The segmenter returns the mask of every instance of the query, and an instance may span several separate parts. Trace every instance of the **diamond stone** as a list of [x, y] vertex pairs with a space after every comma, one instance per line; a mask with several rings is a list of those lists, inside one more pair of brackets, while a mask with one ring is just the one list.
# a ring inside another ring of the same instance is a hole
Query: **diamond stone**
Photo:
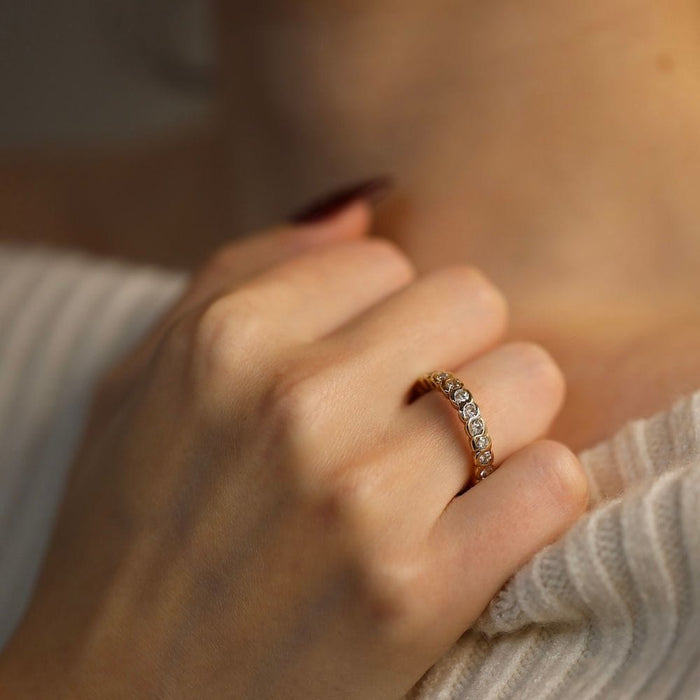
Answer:
[[456, 389], [460, 388], [463, 386], [462, 382], [454, 377], [451, 377], [444, 381], [442, 385], [444, 391], [449, 394]]
[[481, 452], [477, 457], [477, 461], [479, 465], [485, 467], [490, 465], [493, 459], [492, 451], [488, 451]]
[[487, 466], [477, 472], [477, 480], [482, 480], [494, 472], [493, 467], [489, 466]]
[[441, 386], [443, 382], [451, 376], [446, 372], [438, 372], [433, 374], [432, 378], [435, 383]]
[[465, 388], [460, 387], [452, 393], [451, 398], [452, 402], [457, 406], [460, 406], [465, 403], [469, 401], [470, 397], [469, 393]]
[[463, 419], [467, 421], [478, 416], [479, 414], [479, 410], [477, 406], [473, 402], [468, 402], [461, 408], [460, 413]]
[[479, 418], [474, 418], [469, 422], [468, 427], [469, 432], [472, 437], [478, 436], [484, 433], [485, 427], [483, 420]]
[[490, 447], [490, 439], [485, 435], [479, 435], [473, 439], [473, 443], [475, 450], [479, 451], [487, 449]]

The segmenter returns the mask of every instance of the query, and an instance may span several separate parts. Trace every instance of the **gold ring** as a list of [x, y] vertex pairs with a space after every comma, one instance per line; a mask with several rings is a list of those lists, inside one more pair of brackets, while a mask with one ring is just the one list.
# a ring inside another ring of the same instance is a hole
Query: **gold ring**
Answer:
[[465, 433], [468, 437], [473, 459], [474, 468], [473, 477], [476, 484], [494, 471], [494, 460], [491, 439], [488, 432], [485, 420], [481, 414], [480, 410], [471, 393], [458, 378], [446, 371], [436, 371], [425, 375], [417, 380], [413, 393], [413, 398], [417, 398], [435, 388], [439, 389], [450, 401], [457, 410], [460, 418], [464, 424]]

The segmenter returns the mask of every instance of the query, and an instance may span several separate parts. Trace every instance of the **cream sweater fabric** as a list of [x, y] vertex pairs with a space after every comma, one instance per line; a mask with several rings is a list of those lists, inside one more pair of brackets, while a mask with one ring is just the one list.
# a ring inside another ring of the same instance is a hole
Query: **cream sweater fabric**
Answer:
[[[638, 698], [700, 698], [700, 392], [678, 401], [668, 412], [629, 424], [612, 438], [580, 455], [588, 472], [593, 496], [591, 511], [559, 541], [540, 552], [509, 582], [478, 621], [424, 677], [407, 698], [455, 699]], [[46, 544], [66, 473], [79, 438], [94, 381], [102, 370], [132, 345], [175, 298], [186, 283], [184, 275], [102, 261], [75, 254], [0, 246], [0, 648], [9, 636], [29, 598]]]

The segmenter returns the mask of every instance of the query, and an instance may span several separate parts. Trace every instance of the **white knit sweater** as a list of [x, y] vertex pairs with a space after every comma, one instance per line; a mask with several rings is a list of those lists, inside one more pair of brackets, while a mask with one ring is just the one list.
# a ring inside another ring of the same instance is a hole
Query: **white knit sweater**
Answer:
[[[580, 455], [591, 479], [592, 509], [562, 539], [540, 552], [510, 581], [470, 631], [423, 678], [409, 696], [413, 700], [428, 698], [512, 699], [700, 698], [700, 392], [681, 400], [667, 412], [629, 424], [609, 440]], [[107, 365], [129, 348], [176, 297], [187, 280], [184, 275], [92, 259], [82, 255], [0, 246], [0, 647], [7, 640], [29, 598], [47, 541], [66, 472], [77, 444], [94, 380]]]

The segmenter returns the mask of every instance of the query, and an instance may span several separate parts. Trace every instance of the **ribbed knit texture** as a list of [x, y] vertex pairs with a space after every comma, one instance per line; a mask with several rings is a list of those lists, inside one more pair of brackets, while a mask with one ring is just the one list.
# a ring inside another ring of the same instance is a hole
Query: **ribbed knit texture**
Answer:
[[[407, 698], [516, 699], [700, 698], [700, 392], [677, 402], [670, 411], [629, 424], [609, 440], [580, 455], [588, 473], [592, 492], [592, 509], [559, 541], [541, 551], [509, 582], [478, 621], [424, 677]], [[67, 470], [76, 449], [94, 381], [101, 371], [130, 347], [177, 296], [186, 281], [183, 275], [95, 260], [81, 255], [0, 246], [0, 648], [14, 628], [29, 598], [49, 536]]]
[[512, 578], [469, 632], [424, 677], [409, 698], [547, 699], [700, 698], [700, 391], [677, 402], [670, 411], [628, 424], [611, 439], [579, 455], [588, 473], [592, 494], [591, 510], [560, 540], [540, 552]]
[[128, 267], [115, 262], [99, 261], [81, 255], [0, 245], [0, 648], [4, 645], [26, 606], [49, 537], [67, 471], [80, 436], [92, 389], [99, 374], [141, 337], [154, 320], [174, 301], [185, 283], [185, 276], [169, 274], [149, 268]]

